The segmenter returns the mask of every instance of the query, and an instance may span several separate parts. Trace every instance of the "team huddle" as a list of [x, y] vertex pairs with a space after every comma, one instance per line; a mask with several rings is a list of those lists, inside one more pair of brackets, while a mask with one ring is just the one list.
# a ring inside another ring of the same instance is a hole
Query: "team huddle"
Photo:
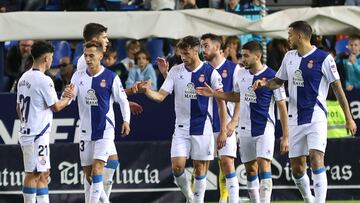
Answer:
[[[53, 112], [58, 112], [75, 100], [78, 104], [80, 123], [80, 139], [79, 147], [81, 164], [85, 173], [84, 186], [86, 203], [108, 203], [111, 191], [113, 175], [119, 164], [114, 140], [115, 128], [114, 102], [120, 104], [123, 121], [121, 132], [125, 137], [130, 131], [130, 118], [132, 102], [128, 102], [127, 95], [143, 92], [150, 99], [161, 102], [170, 94], [174, 93], [176, 121], [171, 146], [171, 163], [174, 179], [188, 202], [204, 203], [206, 184], [206, 176], [210, 161], [217, 157], [221, 171], [224, 175], [228, 197], [222, 198], [220, 202], [239, 203], [239, 184], [235, 170], [234, 162], [239, 147], [241, 161], [245, 164], [248, 192], [252, 203], [269, 203], [271, 199], [272, 185], [271, 162], [274, 153], [275, 133], [275, 103], [279, 111], [282, 133], [279, 150], [282, 154], [289, 153], [293, 179], [306, 203], [325, 203], [327, 188], [326, 170], [324, 166], [327, 132], [327, 118], [326, 99], [329, 87], [331, 86], [345, 115], [347, 129], [354, 135], [357, 129], [341, 85], [335, 62], [330, 54], [310, 44], [311, 28], [305, 21], [296, 21], [288, 27], [288, 40], [292, 49], [285, 56], [278, 72], [261, 63], [263, 47], [257, 42], [252, 40], [241, 47], [242, 65], [235, 64], [224, 57], [222, 50], [222, 37], [212, 34], [204, 34], [200, 39], [189, 35], [180, 40], [177, 45], [183, 63], [173, 67], [163, 58], [157, 58], [157, 65], [165, 80], [159, 91], [151, 90], [151, 81], [137, 82], [132, 88], [124, 89], [118, 76], [100, 64], [108, 44], [107, 28], [97, 23], [89, 23], [84, 28], [84, 54], [79, 58], [77, 70], [62, 94], [59, 100], [55, 91], [53, 81], [43, 73], [50, 68], [54, 49], [47, 41], [36, 41], [32, 47], [33, 67], [23, 74], [18, 84], [17, 103], [17, 111], [21, 121], [20, 140], [26, 174], [23, 189], [24, 203], [49, 203], [48, 180], [50, 167], [49, 140]], [[193, 189], [185, 171], [185, 165], [188, 158], [193, 159], [194, 175]], [[311, 193], [306, 161], [309, 155], [315, 194]], [[286, 105], [286, 92], [283, 84], [288, 80], [288, 109]], [[201, 60], [198, 55], [200, 47], [205, 61]]]

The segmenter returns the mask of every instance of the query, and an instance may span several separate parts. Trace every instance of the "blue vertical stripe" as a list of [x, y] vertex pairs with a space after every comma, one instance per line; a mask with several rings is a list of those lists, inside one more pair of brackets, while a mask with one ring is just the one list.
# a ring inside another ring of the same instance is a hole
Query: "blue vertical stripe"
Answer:
[[115, 77], [115, 73], [114, 73], [107, 69], [105, 69], [101, 74], [96, 77], [93, 77], [91, 87], [95, 92], [98, 102], [98, 106], [91, 106], [91, 122], [92, 130], [91, 139], [94, 140], [102, 139], [103, 138], [103, 134], [106, 127], [106, 115], [108, 112], [111, 104], [110, 103], [110, 98], [112, 93], [112, 89], [113, 81]]
[[[256, 97], [256, 103], [250, 103], [250, 110], [251, 130], [251, 134], [252, 136], [256, 136], [263, 135], [265, 131], [266, 125], [270, 117], [269, 114], [269, 110], [271, 103], [271, 102], [273, 95], [273, 91], [266, 88], [260, 88], [262, 89], [258, 89], [255, 91]], [[265, 77], [267, 81], [268, 80], [272, 79], [275, 75], [275, 71], [268, 67], [265, 71], [258, 75], [254, 75], [253, 79], [252, 84], [257, 80], [261, 80]]]
[[315, 106], [317, 102], [317, 99], [320, 83], [323, 76], [322, 70], [322, 66], [325, 59], [328, 55], [328, 53], [323, 51], [317, 48], [313, 53], [306, 57], [302, 58], [299, 69], [302, 71], [302, 75], [304, 82], [304, 87], [297, 86], [297, 107], [298, 121], [298, 125], [306, 124], [311, 122]]

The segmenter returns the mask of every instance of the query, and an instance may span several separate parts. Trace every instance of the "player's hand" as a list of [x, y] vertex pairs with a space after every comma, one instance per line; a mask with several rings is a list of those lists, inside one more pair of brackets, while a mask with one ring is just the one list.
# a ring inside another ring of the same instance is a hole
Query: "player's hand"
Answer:
[[350, 54], [349, 57], [349, 61], [351, 64], [355, 64], [356, 62], [356, 55], [352, 54]]
[[351, 134], [352, 136], [356, 136], [355, 135], [357, 131], [357, 127], [355, 121], [352, 119], [351, 119], [346, 122], [346, 126], [347, 132]]
[[252, 86], [254, 91], [257, 89], [261, 88], [266, 87], [267, 81], [263, 80], [256, 80], [253, 85], [254, 86]]
[[353, 86], [352, 85], [348, 85], [347, 87], [346, 85], [346, 90], [348, 91], [352, 91], [353, 90]]
[[213, 90], [205, 81], [204, 85], [206, 86], [202, 87], [197, 87], [196, 89], [196, 93], [200, 95], [210, 97], [214, 96], [215, 92], [214, 88]]
[[232, 120], [227, 124], [226, 129], [227, 127], [227, 136], [230, 137], [233, 133], [238, 123], [237, 121], [233, 120]]
[[138, 115], [142, 113], [143, 111], [143, 110], [142, 106], [135, 102], [129, 102], [130, 108], [131, 111], [133, 115]]
[[126, 137], [130, 132], [130, 126], [128, 122], [124, 121], [122, 125], [121, 132], [122, 137]]
[[220, 132], [218, 137], [217, 140], [217, 148], [218, 150], [222, 148], [226, 145], [226, 141], [227, 137], [226, 132]]
[[159, 57], [156, 59], [157, 65], [159, 70], [162, 75], [166, 75], [168, 72], [169, 68], [169, 64], [166, 60], [165, 58]]
[[140, 81], [140, 82], [136, 84], [138, 89], [138, 92], [141, 93], [145, 93], [147, 89], [151, 89], [152, 82], [150, 81], [152, 80], [148, 80], [146, 81]]
[[67, 84], [65, 88], [62, 96], [67, 98], [71, 98], [70, 99], [74, 97], [75, 93], [75, 88], [74, 84]]
[[288, 151], [289, 149], [288, 136], [283, 135], [280, 139], [280, 153], [281, 155], [285, 155]]

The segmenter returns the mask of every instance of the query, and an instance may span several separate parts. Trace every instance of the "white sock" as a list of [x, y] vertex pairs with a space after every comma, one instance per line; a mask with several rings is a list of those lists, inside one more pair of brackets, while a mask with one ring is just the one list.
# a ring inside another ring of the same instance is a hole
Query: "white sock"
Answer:
[[90, 198], [89, 203], [98, 203], [100, 198], [101, 193], [103, 189], [103, 186], [102, 175], [94, 175], [96, 176], [92, 176], [92, 184], [90, 188]]
[[229, 196], [229, 203], [238, 203], [239, 201], [239, 185], [237, 177], [235, 172], [233, 172], [226, 175], [226, 185]]
[[[272, 185], [272, 178], [266, 178], [260, 181], [260, 202], [263, 203], [270, 203], [271, 201]], [[271, 175], [269, 176], [271, 177]]]
[[312, 177], [314, 186], [315, 200], [316, 203], [324, 203], [326, 202], [327, 186], [328, 183], [327, 182], [326, 169], [323, 167], [316, 170], [313, 170]]
[[193, 195], [189, 181], [187, 179], [185, 172], [182, 172], [179, 176], [175, 176], [174, 174], [174, 177], [178, 186], [181, 190], [184, 195], [185, 195], [186, 199], [192, 199]]
[[36, 188], [24, 187], [23, 188], [23, 193], [24, 203], [36, 203]]
[[112, 189], [113, 181], [113, 177], [116, 170], [119, 164], [119, 161], [117, 160], [108, 160], [108, 161], [104, 169], [103, 179], [104, 187], [105, 192], [108, 198], [110, 198], [111, 191]]
[[259, 180], [257, 176], [248, 176], [247, 179], [247, 184], [249, 196], [252, 203], [260, 203], [259, 185]]
[[206, 189], [206, 177], [205, 175], [203, 176], [195, 176], [194, 185], [194, 202], [197, 203], [202, 203], [204, 202], [204, 198]]
[[37, 192], [36, 196], [37, 194], [36, 199], [37, 203], [49, 203], [49, 201], [48, 188], [37, 188]]
[[308, 176], [306, 172], [305, 173], [302, 177], [298, 178], [294, 177], [294, 175], [293, 174], [293, 179], [302, 196], [304, 200], [311, 198], [312, 194], [311, 195], [310, 185], [310, 181]]
[[105, 190], [102, 190], [100, 197], [100, 202], [103, 203], [110, 203], [109, 198], [106, 194]]
[[84, 175], [84, 189], [85, 199], [85, 203], [89, 203], [90, 193], [90, 189], [91, 185], [90, 184]]

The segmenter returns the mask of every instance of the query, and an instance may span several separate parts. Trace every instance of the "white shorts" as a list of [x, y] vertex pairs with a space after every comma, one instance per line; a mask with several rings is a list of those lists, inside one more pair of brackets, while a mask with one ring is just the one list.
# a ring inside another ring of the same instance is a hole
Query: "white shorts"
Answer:
[[19, 141], [20, 141], [21, 146], [23, 154], [23, 159], [25, 172], [45, 172], [49, 170], [50, 168], [50, 156], [49, 139], [49, 135], [50, 134], [46, 133], [39, 137], [35, 140], [35, 137], [31, 136], [21, 136]]
[[214, 149], [216, 153], [215, 154], [216, 157], [220, 156], [229, 156], [235, 158], [236, 158], [237, 148], [237, 141], [235, 131], [234, 131], [232, 135], [229, 137], [227, 137], [225, 146], [223, 147], [219, 150], [217, 150], [217, 140], [219, 133], [214, 133]]
[[205, 135], [189, 135], [188, 132], [189, 131], [176, 129], [175, 130], [172, 140], [171, 149], [171, 158], [176, 157], [184, 157], [189, 158], [190, 156], [192, 160], [213, 160], [214, 158], [214, 141], [213, 134]]
[[110, 139], [98, 139], [100, 140], [92, 141], [81, 140], [79, 143], [80, 156], [81, 166], [87, 166], [92, 165], [94, 159], [105, 161], [104, 162], [106, 163], [109, 156], [114, 154], [112, 154], [112, 152], [116, 152], [116, 148], [114, 142], [114, 140]]
[[289, 158], [292, 158], [301, 156], [305, 156], [309, 155], [309, 149], [313, 149], [321, 151], [325, 153], [327, 142], [327, 122], [315, 122], [307, 124], [299, 125], [289, 125]]
[[273, 124], [267, 124], [263, 135], [261, 135], [254, 137], [251, 136], [251, 131], [246, 129], [240, 129], [239, 144], [240, 151], [240, 155], [242, 163], [246, 163], [250, 161], [256, 160], [256, 158], [260, 157], [265, 159], [272, 160], [273, 158], [275, 139], [275, 134], [274, 136], [275, 130]]

